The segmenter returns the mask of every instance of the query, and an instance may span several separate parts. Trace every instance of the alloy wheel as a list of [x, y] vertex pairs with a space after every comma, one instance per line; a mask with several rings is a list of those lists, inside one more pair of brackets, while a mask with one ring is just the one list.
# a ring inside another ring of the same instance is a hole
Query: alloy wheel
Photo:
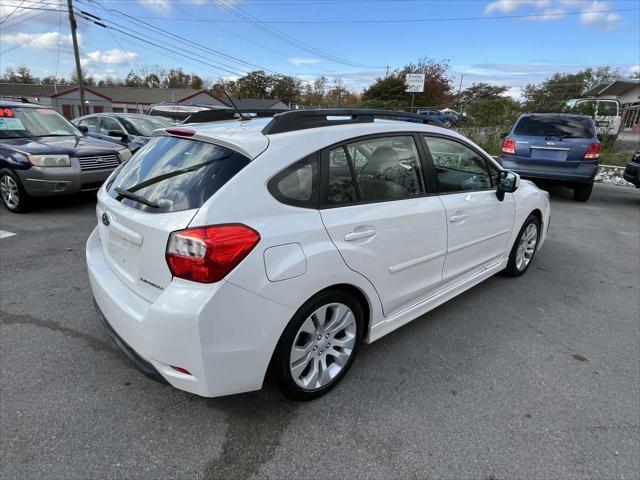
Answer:
[[8, 175], [5, 175], [0, 178], [0, 194], [6, 206], [12, 210], [17, 208], [20, 202], [19, 191], [18, 185], [12, 177]]
[[523, 271], [529, 264], [535, 252], [538, 238], [538, 226], [534, 223], [530, 223], [522, 234], [516, 253], [516, 267], [518, 271]]
[[296, 384], [306, 390], [315, 390], [323, 388], [334, 380], [346, 366], [354, 350], [357, 333], [357, 323], [353, 312], [349, 307], [341, 303], [330, 303], [319, 308], [304, 321], [297, 333], [290, 352], [290, 373]]

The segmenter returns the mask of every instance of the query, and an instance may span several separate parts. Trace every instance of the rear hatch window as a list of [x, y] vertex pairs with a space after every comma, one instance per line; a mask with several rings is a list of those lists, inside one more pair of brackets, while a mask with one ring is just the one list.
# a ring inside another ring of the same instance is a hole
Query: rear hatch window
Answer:
[[577, 117], [535, 116], [527, 116], [520, 119], [514, 130], [514, 135], [548, 137], [571, 138], [594, 138], [595, 134], [593, 129], [593, 125], [590, 119]]
[[190, 139], [162, 136], [153, 139], [136, 153], [128, 162], [123, 165], [107, 188], [109, 194], [124, 205], [151, 213], [164, 213], [199, 208], [217, 191], [251, 161], [241, 154], [225, 147]]

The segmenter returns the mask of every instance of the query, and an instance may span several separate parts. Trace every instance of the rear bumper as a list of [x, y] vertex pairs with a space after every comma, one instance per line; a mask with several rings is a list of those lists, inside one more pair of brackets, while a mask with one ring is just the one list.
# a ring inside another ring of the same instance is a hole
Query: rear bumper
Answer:
[[27, 192], [30, 196], [52, 196], [97, 190], [113, 171], [113, 168], [93, 171], [81, 171], [76, 159], [72, 159], [72, 165], [68, 167], [45, 167], [45, 168], [33, 166], [27, 170], [15, 170]]
[[145, 376], [161, 383], [169, 384], [156, 369], [153, 365], [145, 360], [119, 336], [115, 330], [111, 326], [102, 312], [94, 298], [94, 305], [99, 319], [102, 323], [106, 331], [114, 343], [122, 352]]
[[[95, 229], [87, 241], [86, 256], [90, 282], [96, 305], [117, 345], [148, 376], [160, 378], [177, 388], [206, 397], [220, 396], [260, 389], [274, 349], [284, 328], [294, 313], [293, 309], [267, 299], [224, 281], [207, 285], [175, 279], [153, 303], [135, 293], [114, 274], [104, 256], [99, 236]], [[191, 375], [174, 370], [172, 365], [186, 369]]]
[[585, 161], [576, 166], [562, 166], [543, 164], [537, 165], [529, 162], [525, 163], [521, 163], [517, 159], [501, 156], [500, 162], [504, 169], [512, 171], [527, 179], [543, 181], [553, 183], [569, 184], [582, 183], [593, 183], [595, 177], [598, 169], [598, 163]]

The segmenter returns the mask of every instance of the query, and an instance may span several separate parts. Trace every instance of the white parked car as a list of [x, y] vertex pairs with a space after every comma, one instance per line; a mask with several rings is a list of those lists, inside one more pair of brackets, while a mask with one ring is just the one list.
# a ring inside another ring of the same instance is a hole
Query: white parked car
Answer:
[[91, 286], [100, 317], [117, 345], [149, 376], [198, 395], [212, 397], [260, 389], [269, 366], [286, 396], [304, 400], [319, 396], [335, 386], [351, 367], [361, 342], [372, 342], [501, 271], [515, 277], [524, 273], [546, 236], [550, 218], [549, 197], [532, 183], [502, 169], [485, 151], [454, 131], [414, 122], [421, 117], [370, 111], [299, 110], [265, 118], [169, 128], [155, 132], [155, 137], [112, 175], [98, 193], [97, 227], [87, 241], [87, 261]]

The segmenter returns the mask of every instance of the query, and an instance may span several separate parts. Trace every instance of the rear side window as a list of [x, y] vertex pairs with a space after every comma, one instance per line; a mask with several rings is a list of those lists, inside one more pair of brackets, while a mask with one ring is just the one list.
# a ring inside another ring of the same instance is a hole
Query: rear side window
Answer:
[[309, 208], [316, 208], [317, 202], [318, 168], [317, 154], [313, 154], [293, 164], [282, 171], [270, 180], [268, 184], [268, 188], [271, 194], [278, 200], [283, 203], [290, 205]]
[[[162, 136], [153, 139], [136, 153], [119, 171], [112, 182], [107, 187], [110, 195], [130, 207], [153, 213], [164, 213], [199, 208], [217, 191], [250, 162], [248, 158], [228, 148], [195, 140]], [[134, 196], [140, 197], [137, 201]]]
[[587, 118], [564, 116], [524, 116], [518, 122], [514, 130], [514, 135], [550, 137], [575, 138], [595, 138], [592, 121]]

